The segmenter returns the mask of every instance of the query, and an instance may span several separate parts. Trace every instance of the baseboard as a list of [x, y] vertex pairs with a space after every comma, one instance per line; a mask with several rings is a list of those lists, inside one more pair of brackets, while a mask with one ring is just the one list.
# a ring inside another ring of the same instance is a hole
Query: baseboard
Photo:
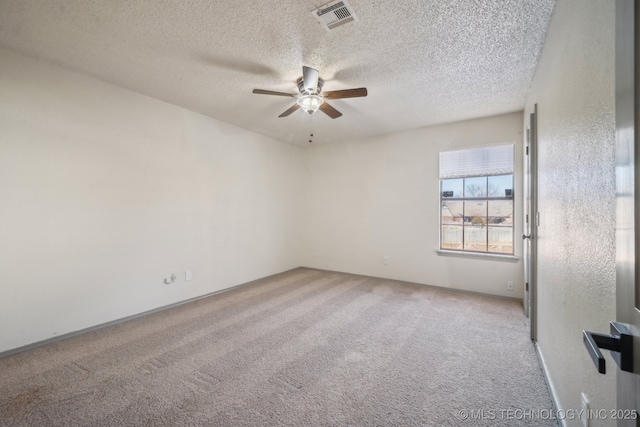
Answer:
[[312, 267], [302, 266], [298, 268], [303, 268], [331, 273], [348, 274], [350, 275], [364, 277], [382, 280], [392, 280], [396, 282], [412, 285], [427, 287], [436, 290], [481, 296], [495, 298], [499, 299], [519, 302], [524, 304], [523, 299], [521, 298], [505, 296], [467, 290], [426, 284], [385, 277], [374, 276], [344, 271], [339, 271]]
[[301, 267], [298, 267], [282, 272], [267, 276], [234, 286], [191, 298], [167, 305], [107, 322], [79, 330], [67, 333], [19, 347], [0, 352], [0, 358], [9, 356], [60, 341], [91, 332], [112, 326], [135, 319], [143, 317], [165, 310], [193, 302], [205, 298], [257, 283], [259, 281], [273, 278], [279, 275], [284, 274], [297, 269]]
[[[538, 342], [534, 342], [534, 345], [539, 362], [542, 369], [544, 378], [551, 396], [553, 407], [554, 413], [558, 414], [560, 409], [559, 406], [556, 391], [550, 378], [548, 370], [543, 356], [537, 343]], [[564, 419], [557, 419], [558, 425], [562, 427], [567, 427], [566, 420]]]

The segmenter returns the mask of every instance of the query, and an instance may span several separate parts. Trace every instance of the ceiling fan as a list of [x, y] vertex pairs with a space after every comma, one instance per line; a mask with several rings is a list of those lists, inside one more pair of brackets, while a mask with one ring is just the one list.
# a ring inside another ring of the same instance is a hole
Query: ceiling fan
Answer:
[[367, 89], [363, 87], [351, 89], [321, 92], [324, 82], [319, 76], [319, 72], [312, 68], [303, 66], [303, 76], [298, 79], [297, 84], [300, 94], [272, 91], [260, 89], [254, 89], [252, 93], [259, 94], [284, 96], [297, 98], [295, 104], [278, 117], [286, 117], [295, 111], [300, 108], [311, 115], [319, 109], [333, 119], [340, 117], [343, 114], [325, 102], [329, 100], [350, 98], [367, 96]]

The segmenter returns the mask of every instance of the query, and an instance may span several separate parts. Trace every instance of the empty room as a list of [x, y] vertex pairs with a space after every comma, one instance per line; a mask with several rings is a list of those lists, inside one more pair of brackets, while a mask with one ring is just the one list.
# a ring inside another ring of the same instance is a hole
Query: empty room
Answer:
[[639, 8], [634, 0], [307, 1], [0, 0], [0, 425], [387, 426], [485, 425], [588, 426], [635, 425], [637, 421], [640, 351], [632, 352], [640, 334], [640, 291], [635, 284], [635, 127], [638, 122], [637, 49]]

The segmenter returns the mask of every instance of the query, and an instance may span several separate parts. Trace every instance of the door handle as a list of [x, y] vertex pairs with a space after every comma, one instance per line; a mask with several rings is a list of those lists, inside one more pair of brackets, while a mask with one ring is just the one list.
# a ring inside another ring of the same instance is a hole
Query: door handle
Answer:
[[523, 234], [522, 237], [523, 241], [525, 239], [531, 239], [531, 235], [530, 234], [528, 235]]
[[583, 331], [583, 342], [599, 373], [606, 374], [606, 363], [600, 349], [611, 350], [611, 355], [622, 371], [633, 372], [633, 337], [628, 329], [624, 324], [617, 322], [610, 322], [610, 330], [611, 334], [603, 334], [587, 331]]

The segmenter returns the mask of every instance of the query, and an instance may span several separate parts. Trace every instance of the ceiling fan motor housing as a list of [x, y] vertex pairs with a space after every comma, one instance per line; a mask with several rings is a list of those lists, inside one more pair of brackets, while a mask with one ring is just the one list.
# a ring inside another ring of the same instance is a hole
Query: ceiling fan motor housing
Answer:
[[297, 85], [300, 93], [303, 95], [315, 94], [319, 94], [321, 91], [324, 83], [323, 79], [319, 78], [318, 77], [317, 89], [315, 93], [308, 92], [304, 85], [304, 77], [300, 77], [297, 81]]

